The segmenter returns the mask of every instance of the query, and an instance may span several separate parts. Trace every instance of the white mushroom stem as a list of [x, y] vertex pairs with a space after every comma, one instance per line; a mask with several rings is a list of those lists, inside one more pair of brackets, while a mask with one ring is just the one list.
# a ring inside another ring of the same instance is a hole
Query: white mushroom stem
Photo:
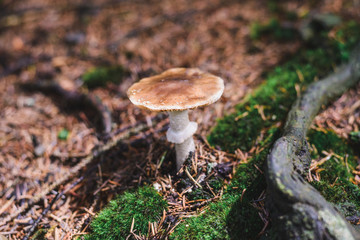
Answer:
[[176, 155], [176, 159], [177, 171], [181, 168], [185, 161], [188, 157], [190, 153], [195, 151], [195, 146], [194, 141], [192, 136], [188, 138], [182, 143], [180, 144], [175, 144]]
[[197, 122], [190, 122], [188, 116], [188, 110], [183, 111], [175, 111], [169, 112], [170, 126], [167, 132], [167, 140], [170, 142], [175, 143], [176, 157], [177, 170], [179, 170], [189, 155], [189, 153], [195, 151], [195, 146], [192, 135], [196, 132], [197, 128]]

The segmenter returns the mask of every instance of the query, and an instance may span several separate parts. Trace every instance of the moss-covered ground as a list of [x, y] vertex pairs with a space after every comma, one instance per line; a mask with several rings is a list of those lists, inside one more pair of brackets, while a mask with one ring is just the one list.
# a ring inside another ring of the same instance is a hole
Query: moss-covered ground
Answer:
[[[320, 32], [318, 38], [318, 44], [303, 48], [291, 59], [267, 74], [265, 82], [260, 86], [240, 104], [236, 106], [235, 112], [219, 120], [208, 138], [210, 143], [226, 151], [232, 152], [239, 148], [244, 151], [248, 151], [255, 146], [257, 149], [249, 161], [239, 166], [231, 183], [226, 189], [222, 197], [218, 202], [210, 204], [206, 212], [196, 217], [190, 218], [179, 224], [170, 238], [175, 239], [256, 239], [264, 226], [258, 212], [262, 210], [254, 207], [265, 186], [265, 180], [262, 173], [264, 162], [272, 143], [280, 133], [280, 127], [297, 95], [306, 88], [306, 86], [315, 80], [323, 77], [333, 71], [334, 66], [347, 61], [351, 50], [360, 38], [360, 26], [354, 22], [349, 22], [338, 27], [335, 37], [329, 37], [326, 31]], [[108, 207], [101, 211], [91, 225], [93, 233], [88, 239], [125, 239], [129, 232], [132, 218], [135, 217], [136, 229], [142, 232], [147, 232], [147, 222], [158, 219], [162, 211], [158, 203], [162, 201], [157, 193], [152, 191], [148, 188], [140, 188], [132, 194], [126, 193], [110, 203]], [[348, 200], [351, 201], [359, 197], [358, 192], [350, 183], [351, 177], [351, 171], [346, 170], [354, 167], [353, 158], [349, 156], [346, 162], [329, 161], [323, 165], [329, 169], [321, 174], [322, 180], [313, 184], [318, 189], [331, 201], [338, 202], [337, 196], [343, 196], [345, 191], [349, 196]], [[312, 132], [309, 137], [311, 143], [320, 151], [333, 149], [338, 155], [349, 153], [345, 142], [332, 134], [331, 140], [317, 132]], [[334, 170], [339, 176], [333, 188], [329, 188], [329, 184], [333, 184], [335, 180], [333, 176]], [[150, 218], [136, 220], [139, 215]]]
[[269, 36], [275, 40], [281, 41], [285, 41], [294, 40], [297, 34], [295, 30], [290, 28], [286, 28], [282, 27], [280, 23], [276, 18], [271, 18], [268, 23], [262, 24], [256, 22], [251, 25], [250, 31], [250, 35], [251, 39], [256, 40], [263, 36], [269, 37]]
[[309, 141], [313, 149], [311, 153], [312, 155], [312, 159], [320, 159], [326, 157], [325, 152], [330, 153], [334, 153], [330, 158], [318, 167], [320, 177], [319, 181], [312, 181], [311, 183], [328, 201], [332, 203], [346, 216], [350, 216], [357, 212], [358, 214], [360, 211], [360, 188], [354, 183], [354, 176], [352, 173], [358, 164], [353, 148], [349, 144], [348, 142], [338, 136], [329, 129], [327, 132], [311, 130], [308, 135]]
[[[292, 59], [270, 72], [266, 78], [266, 82], [260, 86], [240, 104], [236, 106], [236, 111], [220, 120], [207, 139], [211, 144], [227, 151], [234, 151], [238, 148], [248, 152], [252, 147], [257, 146], [261, 149], [248, 163], [239, 166], [233, 181], [219, 202], [211, 204], [206, 213], [195, 218], [188, 219], [177, 227], [175, 232], [171, 235], [172, 239], [252, 239], [257, 238], [264, 225], [258, 215], [259, 210], [251, 205], [259, 196], [261, 191], [265, 189], [265, 179], [257, 167], [262, 169], [271, 144], [280, 133], [277, 123], [284, 121], [291, 105], [295, 100], [299, 91], [303, 91], [308, 84], [332, 72], [334, 66], [347, 61], [351, 50], [360, 38], [359, 25], [354, 22], [350, 22], [341, 26], [336, 33], [336, 38], [329, 38], [326, 31], [320, 34], [322, 44], [314, 48], [304, 48]], [[359, 196], [357, 187], [351, 183], [351, 173], [343, 163], [339, 165], [330, 161], [328, 168], [327, 179], [324, 174], [323, 181], [312, 184], [325, 195], [332, 196], [331, 191], [341, 198], [345, 195], [341, 192], [347, 191], [347, 201], [354, 202]], [[344, 141], [332, 135], [330, 148], [336, 147], [337, 154], [345, 154], [348, 147]], [[333, 188], [328, 188], [334, 181], [333, 177], [334, 171], [340, 175], [338, 182]], [[353, 168], [355, 163], [353, 157], [348, 157], [348, 167]], [[316, 145], [320, 138], [310, 134], [311, 141]], [[242, 191], [246, 189], [245, 194], [241, 197]], [[334, 202], [339, 199], [327, 199]], [[330, 149], [323, 147], [317, 146], [321, 149]]]
[[112, 66], [108, 67], [98, 67], [90, 69], [82, 76], [82, 79], [85, 86], [89, 88], [104, 87], [109, 83], [119, 84], [121, 81], [125, 72], [124, 68], [121, 66]]
[[130, 233], [131, 226], [134, 218], [133, 232], [145, 234], [148, 230], [148, 226], [149, 222], [157, 222], [159, 219], [164, 209], [167, 209], [167, 203], [157, 191], [151, 187], [146, 186], [137, 189], [136, 191], [128, 191], [118, 197], [110, 202], [107, 207], [102, 210], [93, 221], [91, 224], [92, 234], [86, 236], [86, 240], [112, 240], [125, 239]]

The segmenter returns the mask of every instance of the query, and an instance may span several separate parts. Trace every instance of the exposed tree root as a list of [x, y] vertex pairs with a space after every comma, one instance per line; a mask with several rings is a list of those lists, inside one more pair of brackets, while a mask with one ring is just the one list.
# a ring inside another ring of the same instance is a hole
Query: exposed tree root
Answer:
[[326, 104], [332, 99], [340, 95], [350, 87], [355, 85], [360, 80], [360, 44], [348, 64], [341, 67], [339, 70], [320, 81], [314, 83], [310, 86], [302, 97], [298, 98], [288, 115], [283, 134], [275, 143], [267, 160], [267, 172], [266, 174], [269, 198], [268, 202], [270, 209], [274, 232], [279, 239], [360, 239], [360, 234], [337, 212], [333, 206], [329, 203], [308, 183], [303, 178], [307, 171], [311, 160], [306, 139], [306, 134], [309, 127], [322, 105]]

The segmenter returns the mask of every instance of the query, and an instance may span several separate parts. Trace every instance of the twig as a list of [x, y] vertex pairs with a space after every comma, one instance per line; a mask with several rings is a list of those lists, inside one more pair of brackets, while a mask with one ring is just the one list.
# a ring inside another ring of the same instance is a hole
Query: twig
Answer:
[[33, 233], [42, 219], [49, 211], [54, 204], [59, 199], [66, 193], [73, 188], [78, 184], [85, 178], [83, 177], [81, 177], [78, 179], [66, 189], [61, 192], [58, 192], [54, 198], [52, 200], [49, 205], [45, 208], [29, 230], [25, 237], [24, 236], [23, 240], [28, 240], [29, 238]]
[[0, 215], [14, 202], [15, 198], [15, 196], [14, 196], [4, 204], [0, 209]]
[[186, 167], [185, 168], [185, 172], [192, 182], [197, 186], [202, 189], [202, 187], [191, 175]]

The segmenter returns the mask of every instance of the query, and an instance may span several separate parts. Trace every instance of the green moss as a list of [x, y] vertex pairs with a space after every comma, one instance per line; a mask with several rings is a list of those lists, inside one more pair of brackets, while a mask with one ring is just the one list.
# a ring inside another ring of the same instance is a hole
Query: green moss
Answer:
[[264, 225], [264, 224], [259, 215], [260, 210], [256, 208], [253, 204], [257, 201], [262, 191], [266, 188], [264, 175], [257, 173], [257, 177], [252, 180], [251, 184], [247, 186], [245, 193], [241, 197], [241, 193], [233, 191], [230, 196], [237, 200], [231, 204], [230, 212], [226, 217], [226, 226], [230, 239], [256, 239], [258, 233], [260, 233]]
[[350, 138], [353, 143], [358, 144], [360, 143], [360, 131], [356, 132], [351, 132], [350, 134]]
[[346, 141], [338, 136], [335, 132], [329, 129], [328, 129], [324, 131], [320, 131], [310, 130], [307, 135], [310, 143], [313, 144], [318, 151], [314, 152], [312, 152], [312, 157], [319, 157], [319, 153], [324, 150], [327, 151], [331, 150], [336, 151], [337, 154], [348, 154], [346, 153], [352, 154], [353, 152], [352, 147], [348, 146]]
[[[186, 220], [186, 221], [178, 226], [170, 237], [170, 239], [200, 239], [204, 240], [217, 239], [251, 239], [255, 238], [257, 233], [261, 231], [263, 224], [258, 214], [258, 210], [251, 204], [260, 194], [265, 187], [265, 180], [263, 176], [255, 166], [262, 168], [263, 163], [269, 150], [269, 144], [274, 136], [271, 137], [263, 142], [265, 149], [255, 157], [251, 159], [248, 163], [242, 164], [238, 167], [234, 180], [226, 189], [222, 199], [218, 202], [210, 204], [206, 213]], [[245, 188], [244, 194], [242, 194]]]
[[89, 88], [104, 87], [108, 82], [116, 84], [120, 83], [125, 73], [125, 70], [120, 66], [113, 66], [111, 67], [101, 67], [93, 68], [87, 71], [82, 77], [84, 85]]
[[359, 42], [359, 23], [358, 23], [354, 21], [348, 21], [350, 22], [346, 23], [345, 27], [340, 28], [336, 33], [335, 38], [336, 39], [339, 51], [340, 51], [341, 59], [346, 61], [349, 60], [350, 55], [351, 51], [355, 44]]
[[260, 218], [257, 210], [252, 204], [260, 195], [265, 188], [265, 178], [257, 168], [261, 168], [268, 153], [272, 142], [278, 136], [274, 134], [278, 131], [274, 126], [268, 130], [269, 135], [259, 145], [265, 149], [259, 153], [247, 163], [241, 164], [238, 168], [232, 182], [225, 191], [222, 199], [218, 202], [210, 204], [209, 208], [206, 213], [193, 218], [188, 219], [177, 227], [174, 232], [169, 239], [205, 239], [254, 239], [261, 230], [264, 224]]
[[270, 21], [264, 24], [261, 24], [257, 22], [251, 24], [250, 31], [250, 36], [252, 40], [257, 40], [264, 36], [267, 36], [274, 39], [274, 40], [287, 41], [292, 40], [296, 37], [296, 33], [294, 29], [291, 29], [282, 27], [278, 20], [274, 18], [273, 17]]
[[214, 203], [210, 204], [206, 214], [195, 217], [188, 219], [185, 223], [181, 224], [176, 228], [174, 233], [170, 237], [170, 239], [182, 239], [186, 240], [199, 239], [207, 240], [218, 239], [229, 239], [225, 226], [226, 226], [226, 217], [229, 213], [230, 209], [226, 206], [233, 203], [233, 199], [225, 199], [219, 203]]
[[309, 139], [309, 143], [315, 147], [316, 151], [312, 151], [312, 158], [321, 158], [326, 156], [321, 151], [333, 152], [342, 158], [332, 157], [319, 167], [323, 169], [320, 173], [320, 181], [314, 181], [310, 183], [329, 201], [333, 203], [341, 209], [349, 204], [353, 204], [357, 211], [360, 211], [360, 202], [358, 201], [360, 198], [360, 188], [351, 181], [354, 177], [352, 172], [357, 165], [357, 160], [354, 156], [354, 151], [345, 140], [339, 137], [329, 129], [327, 133], [311, 130], [308, 135]]
[[[212, 192], [208, 189], [202, 188], [197, 188], [191, 192], [188, 193], [187, 197], [189, 200], [208, 199], [212, 198], [214, 197]], [[219, 177], [215, 177], [208, 180], [208, 183], [212, 190], [215, 194], [218, 193], [224, 184], [223, 185], [224, 180]]]
[[263, 188], [254, 185], [245, 192], [242, 199], [241, 198], [242, 189], [238, 189], [232, 186], [230, 191], [224, 195], [224, 196], [220, 202], [210, 204], [205, 214], [188, 219], [177, 227], [174, 232], [170, 237], [170, 239], [201, 239], [205, 240], [220, 239], [239, 239], [239, 235], [246, 239], [250, 239], [255, 237], [253, 233], [257, 233], [261, 231], [263, 224], [258, 214], [258, 211], [251, 205], [251, 201], [257, 197], [259, 193], [252, 192], [252, 190], [258, 191]]
[[69, 135], [69, 131], [66, 129], [62, 129], [58, 134], [58, 139], [63, 140], [67, 140], [67, 139]]
[[[204, 214], [186, 220], [177, 227], [170, 239], [254, 239], [264, 226], [258, 214], [258, 210], [251, 203], [258, 198], [260, 194], [265, 188], [265, 180], [258, 168], [262, 170], [267, 155], [273, 142], [279, 135], [280, 131], [277, 124], [284, 121], [291, 106], [295, 100], [297, 95], [295, 88], [296, 84], [303, 91], [305, 87], [317, 78], [321, 78], [333, 71], [332, 67], [346, 60], [346, 55], [355, 44], [352, 38], [360, 39], [360, 27], [355, 32], [351, 23], [340, 27], [344, 33], [342, 40], [326, 38], [318, 48], [303, 49], [293, 58], [267, 75], [265, 83], [260, 86], [240, 104], [236, 106], [236, 112], [218, 120], [216, 126], [208, 137], [210, 143], [227, 151], [234, 151], [238, 148], [247, 151], [257, 145], [262, 151], [258, 153], [247, 163], [239, 166], [231, 184], [224, 193], [220, 202], [212, 203]], [[348, 185], [346, 190], [351, 196], [350, 200], [358, 197], [354, 188]], [[348, 180], [348, 172], [338, 168], [338, 173]], [[333, 194], [340, 194], [340, 185], [335, 185]], [[335, 136], [331, 135], [331, 139], [327, 140], [335, 145]], [[340, 148], [344, 145], [338, 142], [338, 148], [347, 152], [347, 148]], [[314, 140], [315, 144], [327, 144], [318, 137], [319, 143]], [[323, 37], [327, 36], [326, 32], [319, 34]], [[245, 193], [241, 196], [245, 188]]]
[[213, 190], [215, 192], [221, 191], [220, 190], [224, 184], [224, 183], [223, 179], [217, 178], [213, 179], [210, 179], [208, 182], [209, 185]]
[[92, 234], [86, 236], [86, 239], [91, 240], [99, 240], [103, 239], [112, 240], [116, 240], [125, 239], [130, 234], [130, 230], [133, 218], [134, 218], [134, 226], [133, 230], [138, 234], [140, 233], [145, 234], [148, 232], [148, 222], [155, 222], [159, 220], [164, 209], [167, 209], [167, 202], [151, 187], [142, 187], [132, 192], [126, 192], [110, 202], [107, 207], [100, 212], [91, 223]]

